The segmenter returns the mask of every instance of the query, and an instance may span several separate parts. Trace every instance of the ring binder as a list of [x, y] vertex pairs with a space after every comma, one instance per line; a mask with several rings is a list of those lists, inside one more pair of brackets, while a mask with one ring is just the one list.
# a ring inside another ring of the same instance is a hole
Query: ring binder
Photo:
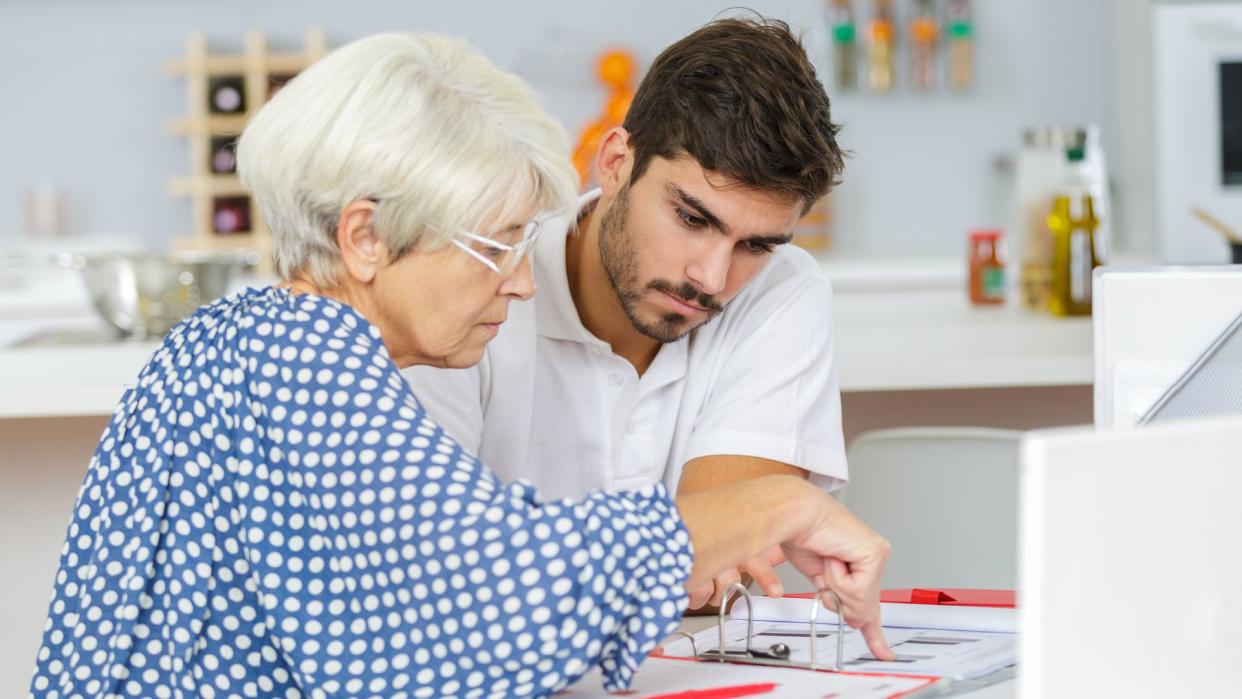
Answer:
[[677, 631], [670, 635], [673, 636], [683, 636], [690, 642], [692, 654], [696, 658], [699, 654], [695, 637], [690, 633], [683, 631]]
[[[789, 660], [790, 652], [787, 645], [780, 643], [774, 644], [767, 651], [755, 649], [753, 645], [753, 617], [750, 592], [740, 583], [734, 583], [726, 589], [720, 608], [718, 620], [718, 649], [699, 653], [692, 638], [691, 647], [695, 657], [702, 660], [788, 667], [835, 672], [843, 671], [844, 625], [841, 602], [837, 594], [829, 588], [822, 588], [817, 591], [817, 596], [825, 592], [831, 596], [837, 609], [835, 664], [831, 667], [822, 667], [817, 663], [818, 615], [822, 604], [811, 604], [810, 625], [810, 661], [805, 663]], [[735, 589], [740, 592], [747, 605], [747, 630], [744, 651], [730, 651], [725, 648], [725, 617], [729, 602]]]

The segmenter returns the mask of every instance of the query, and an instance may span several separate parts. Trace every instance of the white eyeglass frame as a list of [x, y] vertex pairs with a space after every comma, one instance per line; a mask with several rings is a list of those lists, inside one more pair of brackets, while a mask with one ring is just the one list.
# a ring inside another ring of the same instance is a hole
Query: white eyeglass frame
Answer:
[[[523, 238], [519, 243], [511, 245], [474, 233], [466, 231], [460, 232], [458, 238], [454, 238], [451, 242], [470, 256], [498, 274], [508, 276], [514, 272], [529, 253], [539, 236], [541, 225], [556, 216], [550, 215], [536, 219], [532, 219], [527, 223], [523, 232]], [[465, 238], [502, 251], [515, 253], [506, 260], [503, 267], [468, 246], [460, 238]]]

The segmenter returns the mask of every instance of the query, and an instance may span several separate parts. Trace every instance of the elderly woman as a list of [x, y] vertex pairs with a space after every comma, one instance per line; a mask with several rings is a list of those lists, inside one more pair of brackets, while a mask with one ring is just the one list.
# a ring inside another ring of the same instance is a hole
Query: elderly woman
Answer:
[[247, 128], [238, 148], [241, 175], [271, 227], [281, 284], [220, 299], [173, 329], [120, 402], [90, 464], [68, 532], [31, 692], [39, 696], [525, 696], [554, 694], [598, 664], [610, 689], [624, 687], [644, 655], [678, 624], [686, 588], [779, 544], [802, 571], [834, 587], [844, 602], [846, 619], [863, 629], [877, 653], [888, 653], [878, 632], [878, 579], [888, 545], [820, 492], [795, 477], [777, 477], [672, 501], [661, 485], [630, 493], [598, 493], [580, 501], [542, 502], [527, 484], [502, 484], [428, 418], [398, 369], [415, 363], [461, 368], [474, 364], [505, 321], [509, 303], [534, 293], [527, 255], [544, 213], [566, 210], [576, 197], [566, 138], [521, 81], [493, 67], [458, 40], [384, 34], [355, 42], [317, 63], [276, 95]]

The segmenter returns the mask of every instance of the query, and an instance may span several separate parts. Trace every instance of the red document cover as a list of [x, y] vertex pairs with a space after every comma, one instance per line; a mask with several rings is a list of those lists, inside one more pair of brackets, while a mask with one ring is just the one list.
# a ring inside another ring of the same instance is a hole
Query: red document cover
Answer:
[[[938, 605], [1011, 608], [1016, 608], [1016, 593], [1012, 590], [959, 588], [905, 588], [882, 590], [880, 602], [887, 603], [936, 604]], [[792, 593], [784, 596], [790, 598], [812, 599], [816, 593]]]

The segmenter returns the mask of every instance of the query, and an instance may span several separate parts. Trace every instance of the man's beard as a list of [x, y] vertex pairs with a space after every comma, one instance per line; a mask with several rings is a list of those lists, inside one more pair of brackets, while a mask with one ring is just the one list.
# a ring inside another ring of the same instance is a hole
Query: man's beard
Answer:
[[629, 183], [621, 188], [612, 204], [600, 219], [599, 248], [602, 264], [624, 311], [635, 329], [644, 335], [661, 343], [675, 342], [696, 326], [691, 326], [686, 317], [674, 312], [667, 313], [654, 323], [644, 322], [637, 314], [637, 305], [648, 289], [663, 292], [707, 311], [707, 318], [702, 325], [715, 317], [723, 308], [711, 295], [701, 293], [691, 282], [685, 281], [680, 285], [661, 279], [655, 279], [642, 286], [638, 278], [638, 256], [627, 230]]

